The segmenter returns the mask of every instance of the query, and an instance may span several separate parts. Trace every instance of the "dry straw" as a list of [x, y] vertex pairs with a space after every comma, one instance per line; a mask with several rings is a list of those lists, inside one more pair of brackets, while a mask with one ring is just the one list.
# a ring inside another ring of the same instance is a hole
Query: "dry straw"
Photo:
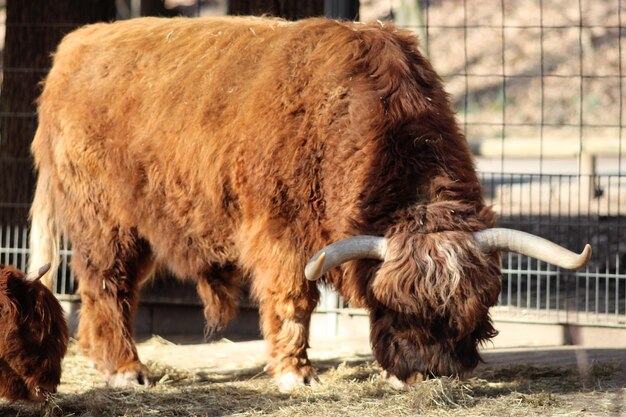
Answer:
[[[584, 387], [578, 369], [574, 367], [544, 367], [517, 365], [495, 368], [480, 368], [474, 376], [466, 379], [446, 378], [429, 379], [409, 391], [398, 391], [392, 388], [382, 376], [380, 368], [372, 361], [325, 362], [320, 370], [320, 383], [316, 388], [304, 387], [290, 394], [280, 394], [273, 381], [258, 368], [234, 370], [224, 375], [178, 369], [156, 362], [148, 363], [155, 386], [118, 389], [106, 387], [99, 374], [89, 366], [89, 362], [72, 347], [64, 363], [64, 374], [60, 392], [43, 406], [0, 402], [0, 416], [38, 417], [165, 416], [169, 417], [232, 416], [368, 416], [372, 417], [393, 416], [536, 416], [553, 415], [586, 416], [602, 415], [613, 416], [626, 415], [626, 391], [623, 386], [626, 367], [623, 363], [592, 363], [589, 371], [592, 387]], [[153, 339], [156, 349], [161, 342]]]

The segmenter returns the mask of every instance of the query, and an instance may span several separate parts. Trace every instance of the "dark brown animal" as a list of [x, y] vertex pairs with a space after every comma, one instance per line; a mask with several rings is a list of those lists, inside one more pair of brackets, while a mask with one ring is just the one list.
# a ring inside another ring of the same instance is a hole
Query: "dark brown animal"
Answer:
[[496, 334], [487, 311], [495, 304], [501, 287], [497, 251], [508, 244], [489, 245], [493, 236], [477, 240], [474, 233], [494, 226], [495, 213], [484, 205], [481, 188], [466, 141], [457, 126], [441, 81], [427, 60], [419, 53], [415, 36], [390, 24], [364, 24], [317, 19], [295, 22], [255, 18], [145, 19], [88, 26], [68, 35], [60, 45], [39, 102], [39, 126], [32, 149], [40, 175], [32, 211], [34, 260], [56, 260], [58, 234], [67, 234], [74, 246], [73, 267], [78, 277], [83, 306], [79, 332], [81, 346], [113, 384], [146, 380], [146, 368], [140, 363], [133, 341], [132, 319], [137, 306], [139, 285], [160, 265], [181, 279], [194, 280], [204, 304], [208, 328], [221, 330], [236, 313], [242, 277], [247, 275], [260, 308], [262, 329], [270, 347], [269, 369], [284, 390], [316, 378], [306, 354], [310, 317], [320, 298], [316, 283], [305, 280], [304, 267], [315, 251], [339, 239], [365, 234], [385, 236], [384, 264], [374, 259], [347, 263], [340, 269], [328, 269], [352, 258], [380, 257], [377, 253], [316, 257], [310, 268], [312, 280], [325, 272], [325, 283], [334, 287], [353, 305], [365, 307], [371, 316], [371, 344], [380, 365], [402, 381], [411, 382], [427, 374], [458, 374], [474, 367], [480, 359], [476, 346]]
[[55, 392], [61, 376], [61, 363], [66, 351], [68, 340], [68, 331], [62, 309], [58, 301], [48, 288], [36, 279], [30, 279], [17, 269], [11, 266], [0, 265], [0, 396], [13, 401], [18, 400], [43, 401], [50, 394]]

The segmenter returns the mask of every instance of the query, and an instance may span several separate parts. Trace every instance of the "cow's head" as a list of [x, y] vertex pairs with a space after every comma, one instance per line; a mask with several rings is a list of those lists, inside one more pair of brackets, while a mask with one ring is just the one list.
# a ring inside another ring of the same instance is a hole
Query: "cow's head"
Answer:
[[[425, 233], [421, 225], [423, 216], [412, 209], [387, 230], [385, 237], [359, 236], [338, 241], [319, 251], [307, 265], [305, 272], [308, 279], [316, 280], [330, 269], [350, 260], [366, 259], [349, 266], [356, 269], [356, 276], [367, 277], [367, 301], [371, 326], [370, 338], [374, 354], [383, 368], [401, 381], [411, 383], [432, 375], [460, 375], [476, 366], [480, 360], [478, 345], [496, 335], [489, 314], [489, 308], [496, 304], [501, 286], [500, 251], [507, 250], [534, 257], [568, 269], [576, 269], [586, 265], [592, 252], [589, 244], [579, 256], [545, 239], [515, 230], [492, 228], [470, 231], [485, 223], [462, 220], [460, 230], [441, 230]], [[453, 224], [441, 218], [441, 224]], [[488, 213], [489, 208], [475, 218]], [[378, 267], [372, 264], [380, 260]]]
[[48, 270], [44, 267], [32, 277], [26, 275], [14, 267], [0, 265], [0, 396], [13, 400], [43, 401], [49, 394], [55, 392], [61, 376], [61, 362], [67, 348], [68, 338], [68, 331], [63, 312], [58, 301], [48, 288], [38, 280]]

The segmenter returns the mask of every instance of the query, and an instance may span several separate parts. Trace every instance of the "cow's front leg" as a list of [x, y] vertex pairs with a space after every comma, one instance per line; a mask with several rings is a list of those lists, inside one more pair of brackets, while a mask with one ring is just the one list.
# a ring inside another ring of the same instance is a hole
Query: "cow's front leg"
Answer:
[[281, 392], [289, 392], [298, 386], [317, 383], [316, 369], [312, 366], [307, 356], [309, 329], [311, 315], [319, 300], [319, 292], [315, 284], [307, 281], [298, 283], [281, 281], [277, 279], [266, 283], [258, 295], [260, 303], [261, 327], [269, 346], [269, 362], [265, 369], [275, 378]]

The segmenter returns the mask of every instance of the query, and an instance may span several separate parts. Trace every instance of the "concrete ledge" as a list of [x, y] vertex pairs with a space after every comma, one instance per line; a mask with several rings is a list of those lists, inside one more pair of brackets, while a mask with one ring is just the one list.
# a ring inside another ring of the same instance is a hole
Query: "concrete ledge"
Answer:
[[[141, 303], [135, 319], [135, 334], [140, 335], [178, 335], [203, 336], [205, 331], [205, 321], [202, 307], [197, 305], [183, 305], [155, 303]], [[223, 337], [234, 341], [257, 340], [262, 338], [259, 326], [259, 315], [256, 309], [242, 307], [237, 317], [231, 321], [223, 333]], [[74, 300], [62, 300], [61, 304], [67, 317], [70, 334], [75, 337], [78, 325], [80, 306], [80, 301]]]
[[[485, 346], [486, 349], [495, 348], [495, 349], [506, 348], [556, 346], [566, 346], [573, 345], [591, 348], [626, 348], [626, 328], [595, 326], [572, 324], [536, 323], [525, 323], [494, 319], [494, 325], [499, 333], [494, 339]], [[336, 336], [350, 338], [368, 338], [369, 332], [369, 318], [362, 314], [343, 314], [315, 313], [312, 318], [311, 327], [311, 338], [319, 338]], [[336, 334], [329, 333], [329, 319], [336, 320]]]

